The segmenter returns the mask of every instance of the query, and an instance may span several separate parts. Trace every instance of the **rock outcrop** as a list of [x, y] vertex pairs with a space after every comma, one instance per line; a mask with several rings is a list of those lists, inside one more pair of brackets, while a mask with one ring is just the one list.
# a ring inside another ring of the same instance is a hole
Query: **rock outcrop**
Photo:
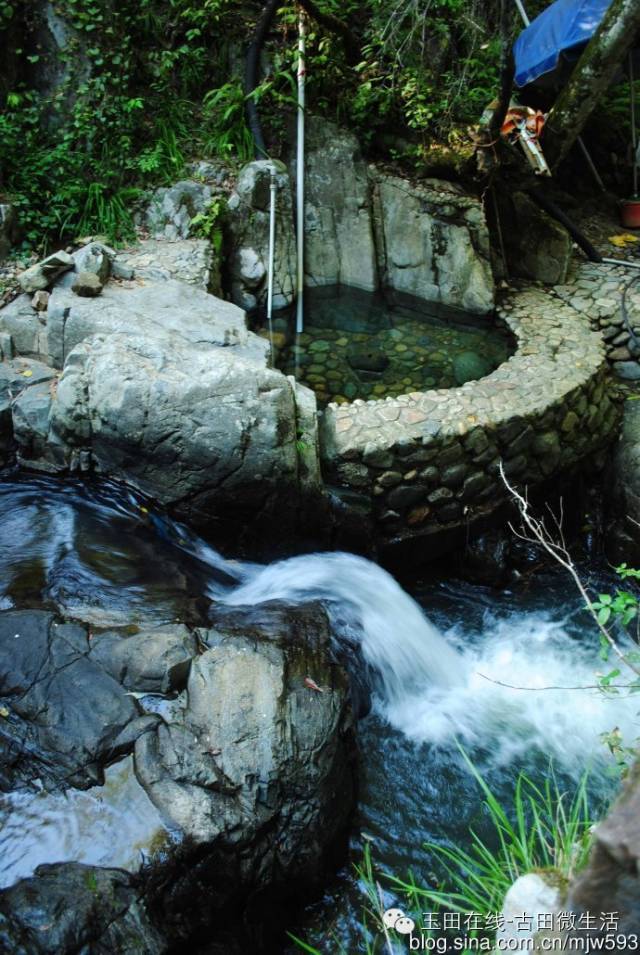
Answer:
[[[305, 501], [321, 493], [314, 396], [268, 365], [268, 342], [248, 331], [243, 310], [189, 283], [135, 268], [130, 279], [116, 277], [124, 262], [110, 250], [95, 243], [69, 257], [69, 271], [43, 303], [23, 294], [0, 312], [0, 344], [15, 356], [0, 366], [0, 391], [4, 393], [5, 411], [1, 426], [8, 444], [12, 431], [21, 462], [44, 470], [91, 470], [126, 481], [200, 525], [210, 520], [237, 538], [240, 524], [266, 536], [269, 524], [292, 528]], [[112, 272], [98, 299], [79, 296], [74, 289], [84, 271], [100, 284]]]
[[[187, 705], [173, 721], [161, 724], [135, 748], [136, 774], [168, 824], [184, 834], [187, 854], [198, 860], [206, 848], [208, 865], [183, 874], [181, 886], [173, 886], [168, 913], [185, 936], [189, 930], [183, 924], [194, 886], [205, 877], [218, 906], [230, 902], [239, 885], [256, 890], [280, 885], [284, 889], [316, 883], [325, 866], [327, 848], [336, 845], [344, 831], [354, 799], [352, 718], [347, 703], [348, 690], [344, 672], [329, 660], [329, 631], [323, 610], [311, 604], [293, 611], [277, 604], [214, 611], [211, 628], [198, 634], [208, 649], [193, 661], [187, 685]], [[311, 677], [323, 691], [310, 689], [304, 680]], [[198, 917], [204, 925], [210, 916], [202, 911]]]
[[[408, 294], [432, 302], [484, 315], [494, 307], [494, 287], [490, 264], [489, 237], [481, 202], [449, 184], [432, 180], [412, 184], [365, 162], [355, 135], [319, 117], [311, 117], [308, 126], [305, 172], [305, 286], [310, 287], [345, 285], [369, 291], [384, 289]], [[246, 309], [265, 305], [269, 226], [269, 184], [271, 167], [277, 167], [278, 218], [275, 263], [275, 309], [290, 304], [295, 294], [296, 255], [291, 193], [295, 177], [295, 161], [290, 160], [290, 176], [278, 165], [266, 160], [253, 162], [244, 167], [229, 202], [228, 229], [231, 298]]]
[[247, 523], [274, 499], [282, 501], [297, 493], [298, 470], [295, 429], [296, 409], [292, 385], [283, 375], [249, 360], [235, 358], [224, 349], [201, 350], [171, 338], [98, 334], [82, 342], [68, 355], [50, 415], [52, 442], [64, 444], [69, 464], [73, 454], [86, 450], [95, 470], [126, 481], [187, 517], [218, 513], [230, 521], [243, 514]]
[[[311, 286], [348, 285], [370, 291], [376, 290], [379, 286], [368, 170], [356, 138], [352, 133], [315, 116], [308, 124], [305, 178], [305, 269], [306, 283]], [[295, 182], [295, 164], [291, 161], [291, 178]]]
[[140, 952], [146, 955], [161, 955], [167, 951], [167, 943], [151, 920], [135, 878], [120, 869], [110, 869], [72, 863], [41, 865], [32, 876], [0, 892], [0, 950], [11, 955], [74, 955], [81, 950], [92, 955], [112, 955], [116, 953]]
[[411, 295], [423, 300], [480, 314], [488, 313], [494, 306], [494, 288], [490, 262], [489, 238], [482, 206], [478, 201], [452, 186], [432, 180], [417, 184], [383, 173], [373, 173], [374, 201], [380, 283], [380, 287]]
[[[589, 862], [586, 868], [570, 887], [567, 909], [577, 913], [590, 913], [592, 929], [587, 929], [585, 918], [582, 930], [574, 934], [583, 937], [596, 938], [607, 935], [611, 938], [637, 935], [640, 919], [640, 768], [637, 763], [625, 784], [622, 794], [603, 821], [595, 828], [594, 841]], [[603, 927], [602, 916], [607, 913], [614, 913], [614, 926]]]
[[[209, 624], [195, 631], [178, 624], [96, 630], [35, 610], [0, 612], [0, 790], [61, 790], [103, 783], [102, 766], [135, 751], [135, 774], [173, 836], [158, 855], [147, 845], [147, 862], [139, 871], [129, 855], [125, 871], [77, 864], [41, 865], [33, 875], [0, 892], [0, 947], [11, 954], [74, 952], [91, 943], [91, 952], [134, 951], [137, 937], [144, 952], [159, 952], [204, 936], [213, 941], [221, 927], [246, 918], [257, 899], [292, 898], [320, 883], [333, 853], [342, 847], [355, 796], [355, 740], [348, 677], [333, 658], [327, 614], [318, 604], [295, 608], [276, 602], [255, 607], [213, 608]], [[172, 693], [159, 709], [157, 694]], [[107, 789], [96, 796], [109, 802]], [[74, 802], [67, 808], [73, 825]], [[36, 933], [50, 919], [46, 934]]]
[[260, 159], [245, 166], [240, 173], [234, 191], [229, 198], [226, 228], [227, 234], [227, 262], [232, 300], [248, 311], [266, 305], [267, 285], [271, 183], [271, 172], [275, 172], [276, 200], [276, 239], [274, 263], [274, 309], [282, 308], [293, 302], [296, 270], [295, 237], [293, 230], [293, 217], [290, 181], [285, 169], [280, 163]]
[[606, 541], [607, 553], [614, 564], [626, 562], [633, 567], [640, 566], [640, 410], [637, 400], [627, 400], [624, 407], [622, 430], [609, 470], [606, 483], [607, 491], [606, 507], [608, 512]]

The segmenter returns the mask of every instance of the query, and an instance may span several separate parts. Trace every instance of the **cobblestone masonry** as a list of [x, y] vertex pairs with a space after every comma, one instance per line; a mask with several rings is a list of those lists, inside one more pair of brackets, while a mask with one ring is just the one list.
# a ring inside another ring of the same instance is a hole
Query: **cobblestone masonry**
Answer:
[[640, 351], [640, 339], [636, 349], [623, 319], [621, 301], [623, 288], [636, 278], [627, 295], [627, 310], [629, 324], [636, 334], [640, 334], [640, 270], [586, 262], [575, 266], [568, 284], [555, 286], [552, 292], [582, 315], [588, 317], [593, 327], [600, 330], [605, 343], [608, 358], [617, 374], [628, 380], [640, 380], [640, 363], [637, 356]]
[[323, 471], [326, 482], [355, 492], [371, 503], [378, 533], [384, 540], [406, 533], [422, 534], [464, 522], [497, 506], [505, 496], [498, 469], [501, 459], [507, 476], [517, 484], [535, 484], [567, 468], [606, 444], [618, 425], [619, 409], [608, 397], [605, 382], [607, 363], [602, 338], [576, 310], [545, 290], [531, 287], [506, 297], [497, 313], [517, 338], [516, 354], [487, 377], [455, 389], [428, 391], [385, 400], [355, 401], [349, 405], [329, 405], [321, 419], [320, 430]]

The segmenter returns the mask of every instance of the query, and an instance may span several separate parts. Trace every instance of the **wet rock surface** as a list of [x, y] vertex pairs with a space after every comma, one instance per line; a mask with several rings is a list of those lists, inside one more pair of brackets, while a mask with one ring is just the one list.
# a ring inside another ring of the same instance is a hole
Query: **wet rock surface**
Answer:
[[[592, 938], [637, 934], [640, 918], [640, 767], [636, 764], [624, 786], [622, 794], [603, 821], [595, 828], [594, 843], [588, 865], [570, 886], [568, 904], [571, 910], [577, 913], [591, 913], [591, 927], [568, 935]], [[605, 929], [602, 924], [603, 913], [614, 913], [616, 929]]]
[[0, 949], [8, 955], [74, 955], [80, 951], [98, 955], [140, 952], [146, 955], [159, 955], [167, 951], [167, 942], [149, 917], [136, 879], [121, 870], [67, 863], [40, 866], [32, 878], [22, 880], [12, 887], [0, 892]]
[[0, 786], [5, 791], [28, 784], [37, 778], [48, 787], [73, 786], [84, 788], [101, 781], [102, 767], [132, 749], [136, 737], [156, 723], [156, 717], [143, 714], [132, 698], [126, 696], [122, 687], [89, 657], [89, 637], [86, 627], [57, 621], [53, 614], [42, 611], [8, 611], [0, 614], [0, 699], [8, 715], [2, 720], [0, 743]]
[[[84, 944], [90, 952], [166, 951], [170, 945], [198, 938], [213, 939], [223, 923], [242, 918], [250, 899], [296, 896], [320, 883], [334, 853], [340, 850], [355, 798], [355, 743], [348, 679], [333, 657], [327, 616], [318, 604], [294, 609], [276, 602], [255, 607], [213, 608], [209, 625], [196, 631], [177, 624], [98, 630], [60, 619], [50, 612], [33, 610], [0, 612], [0, 780], [3, 791], [67, 790], [101, 784], [104, 765], [134, 751], [136, 776], [173, 836], [172, 847], [150, 855], [140, 873], [78, 864], [41, 865], [33, 875], [0, 892], [0, 939], [7, 954], [75, 952]], [[172, 698], [158, 706], [150, 703], [168, 692]]]
[[[185, 837], [185, 858], [194, 858], [194, 872], [184, 872], [181, 884], [172, 886], [167, 904], [180, 934], [188, 932], [184, 918], [192, 917], [205, 928], [207, 913], [187, 916], [193, 887], [204, 879], [217, 906], [233, 902], [240, 886], [258, 891], [279, 887], [286, 892], [315, 884], [326, 866], [327, 850], [338, 845], [354, 802], [353, 727], [345, 674], [328, 656], [329, 632], [324, 612], [315, 605], [291, 610], [279, 604], [214, 611], [211, 627], [198, 635], [209, 648], [194, 660], [187, 685], [187, 704], [174, 719], [161, 725], [135, 748], [136, 772], [157, 808]], [[313, 690], [304, 681], [311, 678], [323, 691]], [[206, 864], [197, 865], [206, 846]]]

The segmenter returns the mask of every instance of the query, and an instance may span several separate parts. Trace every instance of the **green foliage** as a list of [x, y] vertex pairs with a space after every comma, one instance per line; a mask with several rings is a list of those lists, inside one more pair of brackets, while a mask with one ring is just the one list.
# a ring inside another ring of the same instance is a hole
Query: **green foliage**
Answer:
[[500, 911], [507, 890], [520, 875], [536, 871], [543, 871], [562, 884], [566, 884], [586, 863], [590, 847], [592, 822], [590, 817], [586, 775], [582, 779], [571, 797], [561, 789], [552, 771], [543, 785], [539, 786], [522, 772], [517, 778], [512, 807], [507, 808], [502, 805], [470, 760], [464, 756], [484, 795], [483, 805], [495, 834], [494, 844], [487, 844], [475, 831], [470, 830], [470, 848], [449, 847], [430, 842], [426, 847], [439, 863], [443, 873], [443, 885], [437, 889], [418, 887], [415, 883], [392, 877], [390, 881], [415, 905], [426, 902], [445, 909], [466, 914], [476, 913], [486, 915]]
[[[0, 161], [5, 189], [17, 206], [28, 246], [44, 247], [82, 233], [101, 233], [114, 243], [132, 237], [132, 205], [145, 186], [168, 183], [179, 178], [186, 159], [185, 146], [199, 148], [200, 114], [203, 83], [215, 84], [225, 68], [210, 52], [226, 18], [234, 15], [232, 0], [205, 0], [197, 5], [183, 0], [123, 0], [115, 6], [106, 0], [61, 0], [55, 10], [70, 26], [70, 40], [53, 65], [65, 75], [51, 97], [45, 99], [31, 86], [29, 68], [24, 69], [22, 82], [7, 94], [4, 110], [0, 114]], [[23, 60], [34, 67], [47, 56], [34, 44], [27, 21], [22, 24], [26, 40]]]
[[204, 130], [202, 139], [205, 152], [225, 158], [235, 156], [240, 162], [248, 162], [253, 158], [254, 148], [253, 139], [245, 121], [245, 96], [239, 81], [225, 83], [221, 87], [210, 90], [204, 97], [203, 105]]
[[[0, 31], [7, 22], [24, 37], [21, 78], [8, 93], [0, 118], [0, 158], [4, 188], [17, 202], [29, 245], [43, 246], [75, 235], [90, 223], [115, 242], [130, 236], [132, 190], [175, 182], [188, 159], [215, 156], [240, 164], [253, 158], [254, 146], [246, 123], [241, 58], [262, 8], [260, 0], [167, 0], [58, 0], [55, 11], [70, 27], [70, 38], [62, 53], [53, 54], [38, 45], [38, 32], [23, 5], [0, 1]], [[362, 56], [357, 64], [347, 60], [342, 37], [308, 19], [307, 80], [309, 110], [330, 116], [350, 127], [370, 150], [422, 170], [445, 165], [460, 169], [471, 148], [466, 126], [476, 122], [498, 86], [500, 2], [493, 0], [316, 0], [320, 9], [345, 21]], [[263, 51], [269, 72], [251, 95], [258, 103], [270, 155], [282, 153], [295, 112], [298, 7], [290, 1], [281, 5]], [[38, 72], [52, 69], [65, 75], [47, 101], [36, 93]], [[545, 3], [531, 0], [532, 15]], [[513, 12], [513, 33], [520, 26]]]
[[[636, 583], [640, 578], [640, 571], [623, 563], [615, 569], [621, 580], [629, 581], [633, 590], [616, 588], [612, 594], [599, 594], [597, 600], [591, 601], [591, 611], [596, 615], [597, 621], [601, 628], [601, 658], [606, 662], [609, 658], [615, 641], [610, 628], [622, 628], [626, 630], [635, 621], [637, 626], [640, 621], [639, 611], [640, 601]], [[634, 692], [640, 691], [640, 655], [638, 651], [626, 648], [621, 654], [621, 660], [629, 665], [631, 670], [636, 670], [636, 677], [633, 682], [624, 684], [624, 689]], [[619, 692], [619, 687], [612, 682], [620, 675], [620, 671], [616, 670], [599, 678], [600, 685], [603, 691], [614, 694]], [[608, 640], [606, 634], [610, 635]]]
[[[566, 885], [586, 864], [591, 844], [592, 823], [585, 774], [571, 795], [561, 788], [551, 768], [544, 784], [537, 785], [523, 772], [517, 776], [512, 805], [503, 805], [465, 753], [460, 750], [484, 797], [482, 805], [494, 836], [489, 843], [471, 828], [468, 847], [452, 847], [433, 842], [424, 845], [439, 871], [441, 882], [437, 888], [422, 885], [412, 874], [405, 879], [383, 872], [376, 874], [368, 845], [365, 849], [362, 863], [354, 868], [366, 899], [361, 925], [362, 942], [366, 953], [380, 951], [384, 946], [382, 915], [384, 908], [380, 880], [395, 890], [406, 911], [413, 914], [417, 925], [421, 923], [419, 914], [427, 910], [437, 914], [443, 910], [468, 915], [490, 916], [501, 911], [506, 892], [519, 876], [532, 872], [544, 872], [555, 884]], [[320, 951], [295, 937], [291, 936], [301, 950], [316, 955], [321, 955]], [[487, 934], [486, 930], [470, 929], [466, 934], [471, 938]], [[433, 933], [427, 928], [424, 936], [431, 937]]]
[[219, 198], [214, 198], [206, 212], [197, 214], [192, 220], [191, 225], [193, 235], [208, 239], [211, 242], [216, 253], [220, 253], [222, 245], [223, 233], [223, 224], [225, 208], [222, 202]]

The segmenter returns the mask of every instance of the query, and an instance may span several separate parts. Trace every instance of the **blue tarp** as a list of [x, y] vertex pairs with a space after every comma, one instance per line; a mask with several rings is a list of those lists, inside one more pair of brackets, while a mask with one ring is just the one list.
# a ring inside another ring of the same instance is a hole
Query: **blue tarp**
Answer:
[[514, 45], [514, 54], [516, 67], [515, 80], [518, 87], [524, 86], [546, 73], [553, 71], [558, 63], [561, 53], [569, 51], [587, 43], [597, 29], [612, 0], [556, 0], [521, 33]]

